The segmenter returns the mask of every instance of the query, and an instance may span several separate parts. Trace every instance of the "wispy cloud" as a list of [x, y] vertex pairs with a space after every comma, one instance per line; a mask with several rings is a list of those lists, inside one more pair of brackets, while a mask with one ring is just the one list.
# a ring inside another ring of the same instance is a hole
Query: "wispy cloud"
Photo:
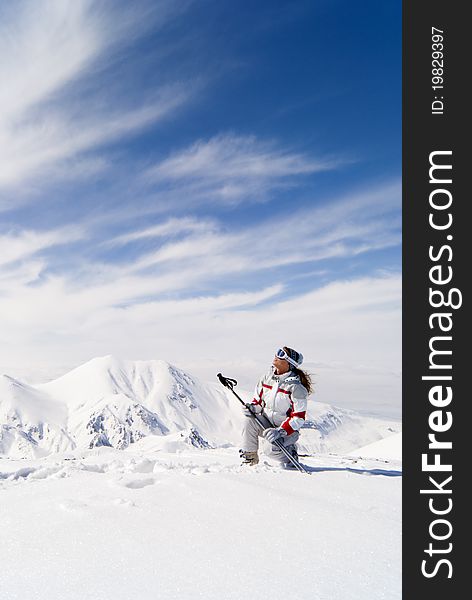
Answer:
[[1, 62], [0, 73], [2, 81], [7, 81], [9, 85], [3, 85], [0, 94], [0, 112], [3, 124], [20, 119], [27, 110], [50, 97], [73, 79], [79, 76], [104, 47], [105, 41], [100, 30], [100, 23], [91, 12], [92, 1], [80, 1], [19, 2], [9, 7], [2, 6], [2, 19], [0, 41], [1, 56], [8, 59]]
[[[14, 266], [8, 277], [0, 280], [2, 299], [0, 306], [2, 317], [22, 328], [36, 318], [51, 324], [52, 329], [66, 327], [68, 321], [93, 320], [100, 329], [100, 319], [114, 310], [139, 311], [139, 307], [155, 303], [168, 312], [170, 304], [177, 302], [179, 306], [202, 306], [201, 296], [207, 296], [206, 303], [234, 308], [261, 302], [280, 303], [290, 279], [291, 268], [332, 258], [351, 257], [356, 254], [400, 243], [398, 226], [392, 218], [392, 211], [398, 201], [399, 185], [393, 184], [331, 204], [329, 210], [323, 207], [293, 212], [283, 218], [279, 217], [237, 232], [227, 231], [214, 220], [187, 217], [181, 221], [172, 218], [150, 227], [128, 233], [111, 239], [110, 246], [138, 244], [143, 240], [156, 242], [159, 246], [155, 251], [141, 250], [133, 260], [128, 256], [105, 261], [94, 257], [90, 249], [104, 247], [99, 233], [84, 227], [41, 232], [24, 231], [16, 234], [7, 234], [0, 238], [3, 262]], [[67, 248], [67, 243], [86, 236], [89, 250], [86, 261], [76, 257], [76, 252]], [[58, 270], [56, 256], [43, 256], [44, 249], [63, 244], [65, 259]], [[37, 277], [42, 272], [41, 282], [31, 288], [28, 277]], [[262, 293], [260, 281], [270, 285]], [[165, 304], [170, 293], [173, 303]]]
[[146, 174], [147, 180], [157, 185], [165, 185], [187, 190], [187, 197], [190, 191], [193, 202], [203, 199], [235, 203], [246, 200], [259, 200], [272, 190], [289, 185], [295, 185], [297, 177], [335, 169], [345, 162], [338, 158], [327, 158], [317, 159], [279, 147], [276, 143], [263, 141], [253, 136], [240, 136], [233, 134], [224, 134], [205, 140], [200, 140], [149, 168]]
[[[0, 64], [0, 79], [7, 83], [0, 91], [0, 189], [9, 190], [27, 186], [29, 179], [38, 178], [45, 183], [52, 175], [61, 177], [61, 171], [72, 158], [77, 158], [67, 175], [86, 176], [108, 166], [103, 156], [89, 156], [101, 146], [133, 134], [169, 115], [189, 98], [189, 88], [177, 83], [163, 82], [159, 89], [147, 94], [138, 103], [107, 93], [106, 86], [84, 85], [78, 90], [77, 83], [90, 76], [104, 80], [103, 68], [111, 53], [140, 35], [149, 25], [149, 16], [155, 22], [173, 15], [168, 2], [161, 2], [154, 6], [146, 1], [132, 6], [120, 3], [96, 3], [89, 0], [46, 0], [41, 2], [25, 1], [2, 7], [0, 30], [0, 53], [5, 59]], [[9, 205], [19, 200], [4, 194], [3, 203]]]
[[214, 220], [204, 219], [198, 219], [191, 217], [185, 217], [181, 218], [172, 218], [151, 227], [114, 237], [106, 242], [106, 245], [115, 246], [122, 245], [141, 240], [161, 238], [163, 237], [167, 238], [179, 235], [185, 233], [208, 232], [210, 230], [216, 230], [218, 226]]
[[[162, 242], [157, 250], [145, 253], [127, 267], [132, 273], [155, 266], [179, 271], [185, 281], [194, 281], [198, 275], [208, 278], [223, 274], [247, 273], [284, 266], [296, 265], [338, 257], [349, 256], [398, 245], [401, 239], [398, 211], [400, 199], [400, 184], [396, 182], [321, 206], [295, 210], [286, 215], [259, 222], [236, 232], [222, 228], [217, 229], [214, 223], [201, 222], [198, 227], [186, 228], [183, 238]], [[141, 235], [152, 236], [152, 230], [148, 229], [122, 236], [122, 240], [140, 239]], [[159, 234], [172, 226], [172, 221], [164, 224], [157, 230]]]
[[35, 255], [43, 250], [62, 245], [66, 245], [85, 237], [86, 233], [83, 229], [77, 226], [70, 226], [54, 230], [41, 232], [24, 230], [17, 233], [9, 233], [0, 235], [0, 265], [3, 266], [19, 261], [23, 261]]

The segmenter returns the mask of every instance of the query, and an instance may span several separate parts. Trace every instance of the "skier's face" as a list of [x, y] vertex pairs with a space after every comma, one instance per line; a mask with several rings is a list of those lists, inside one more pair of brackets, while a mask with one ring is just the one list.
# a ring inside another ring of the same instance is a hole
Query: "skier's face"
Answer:
[[274, 363], [272, 363], [275, 368], [277, 374], [283, 374], [289, 371], [289, 364], [286, 360], [278, 358], [279, 357], [274, 357], [273, 362]]

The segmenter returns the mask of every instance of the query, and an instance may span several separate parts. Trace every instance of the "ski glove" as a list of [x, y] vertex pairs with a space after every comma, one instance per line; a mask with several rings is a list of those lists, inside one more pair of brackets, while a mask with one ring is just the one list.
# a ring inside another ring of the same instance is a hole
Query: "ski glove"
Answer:
[[281, 427], [279, 428], [269, 428], [265, 430], [263, 434], [265, 438], [268, 442], [273, 444], [275, 441], [280, 440], [284, 437], [287, 436], [287, 432], [282, 428]]

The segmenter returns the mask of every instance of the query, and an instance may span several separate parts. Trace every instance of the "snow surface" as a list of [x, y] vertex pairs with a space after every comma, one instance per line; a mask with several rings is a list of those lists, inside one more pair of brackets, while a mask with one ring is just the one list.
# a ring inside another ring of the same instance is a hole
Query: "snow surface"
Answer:
[[96, 597], [105, 600], [175, 600], [202, 598], [210, 600], [267, 600], [279, 597], [316, 600], [399, 600], [401, 579], [401, 463], [327, 455], [303, 459], [312, 474], [283, 471], [265, 461], [256, 467], [240, 467], [235, 449], [188, 449], [169, 453], [152, 446], [157, 438], [147, 437], [121, 451], [107, 447], [59, 454], [40, 459], [0, 459], [0, 518], [2, 537], [0, 548], [0, 595], [3, 600], [82, 600]]

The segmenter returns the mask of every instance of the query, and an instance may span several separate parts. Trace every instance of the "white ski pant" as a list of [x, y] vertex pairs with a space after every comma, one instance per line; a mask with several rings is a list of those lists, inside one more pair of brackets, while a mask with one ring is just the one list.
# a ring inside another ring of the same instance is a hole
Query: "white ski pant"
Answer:
[[[242, 438], [243, 450], [249, 452], [257, 452], [259, 447], [259, 439], [264, 431], [256, 421], [256, 419], [251, 417], [245, 417], [243, 425]], [[286, 457], [280, 448], [273, 444], [269, 444], [267, 441], [267, 445], [270, 449], [268, 452], [271, 457], [282, 462], [286, 462], [287, 461]], [[279, 439], [287, 447], [295, 444], [299, 437], [299, 432], [295, 430], [295, 432]], [[265, 419], [268, 428], [275, 426], [267, 419]]]

